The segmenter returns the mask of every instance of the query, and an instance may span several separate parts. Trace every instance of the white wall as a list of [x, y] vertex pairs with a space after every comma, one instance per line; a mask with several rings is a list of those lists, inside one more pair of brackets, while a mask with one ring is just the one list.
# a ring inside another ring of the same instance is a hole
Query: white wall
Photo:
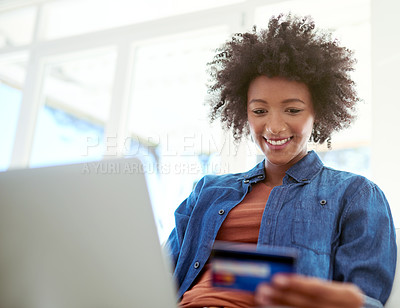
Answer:
[[400, 126], [400, 100], [399, 85], [400, 79], [399, 75], [400, 71], [400, 25], [399, 20], [400, 2], [397, 0], [372, 0], [371, 20], [372, 30], [372, 98], [373, 102], [372, 119], [373, 123], [372, 146], [372, 165], [373, 179], [384, 191], [390, 203], [396, 226], [400, 227], [400, 166], [398, 162], [400, 154], [400, 142], [399, 138]]

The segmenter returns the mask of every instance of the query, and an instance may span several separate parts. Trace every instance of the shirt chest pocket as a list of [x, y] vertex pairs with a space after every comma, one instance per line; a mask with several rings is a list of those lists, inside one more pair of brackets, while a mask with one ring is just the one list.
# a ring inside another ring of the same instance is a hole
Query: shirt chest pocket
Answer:
[[335, 229], [334, 224], [334, 214], [327, 208], [323, 208], [327, 201], [321, 200], [322, 204], [315, 206], [300, 204], [295, 208], [295, 216], [292, 221], [291, 240], [293, 245], [308, 249], [317, 254], [331, 254], [331, 246], [333, 235]]

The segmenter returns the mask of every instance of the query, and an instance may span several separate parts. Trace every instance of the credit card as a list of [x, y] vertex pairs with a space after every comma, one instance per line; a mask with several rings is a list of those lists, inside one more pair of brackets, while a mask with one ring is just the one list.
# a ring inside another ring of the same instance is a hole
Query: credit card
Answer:
[[246, 244], [227, 242], [217, 242], [214, 245], [212, 250], [211, 257], [212, 283], [214, 287], [228, 288], [254, 292], [260, 282], [269, 282], [275, 273], [296, 273], [296, 263], [298, 256], [298, 250], [288, 247], [264, 246], [258, 249], [256, 244]]

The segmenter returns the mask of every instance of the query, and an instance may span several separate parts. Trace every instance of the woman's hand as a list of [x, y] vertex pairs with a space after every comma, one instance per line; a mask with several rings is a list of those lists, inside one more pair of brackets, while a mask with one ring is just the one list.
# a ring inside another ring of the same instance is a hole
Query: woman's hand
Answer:
[[278, 274], [273, 277], [271, 284], [260, 284], [256, 291], [255, 299], [258, 305], [264, 306], [273, 305], [278, 305], [303, 308], [360, 308], [363, 304], [363, 293], [356, 285], [349, 283], [343, 283], [331, 281], [326, 281], [321, 279], [297, 275], [292, 275]]

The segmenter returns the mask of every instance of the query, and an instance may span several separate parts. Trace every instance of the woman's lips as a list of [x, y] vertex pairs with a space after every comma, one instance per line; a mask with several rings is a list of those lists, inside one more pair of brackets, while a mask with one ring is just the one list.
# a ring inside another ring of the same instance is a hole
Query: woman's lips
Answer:
[[277, 148], [285, 146], [286, 144], [290, 142], [291, 139], [293, 139], [293, 135], [292, 137], [277, 139], [268, 139], [264, 137], [265, 140], [268, 145], [272, 147]]

